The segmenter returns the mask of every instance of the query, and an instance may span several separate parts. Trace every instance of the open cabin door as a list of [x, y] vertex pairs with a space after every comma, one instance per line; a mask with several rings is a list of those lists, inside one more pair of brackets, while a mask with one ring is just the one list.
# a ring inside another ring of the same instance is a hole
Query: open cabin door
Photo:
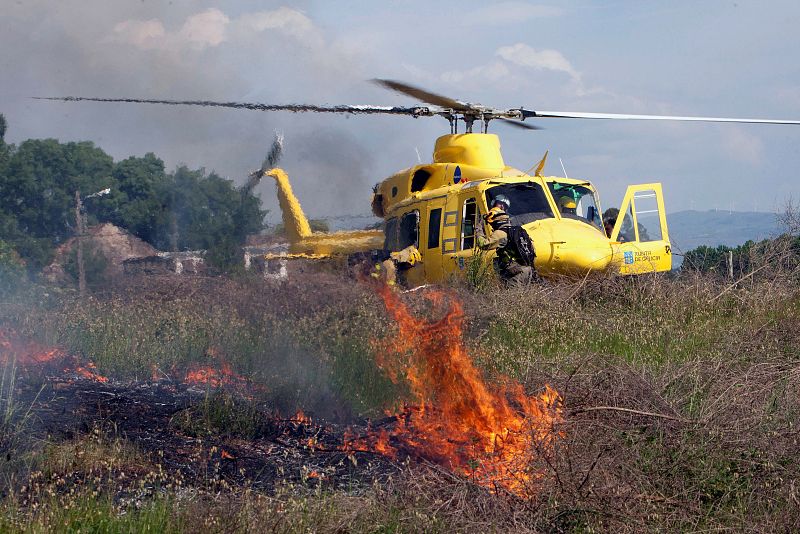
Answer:
[[640, 274], [650, 272], [669, 271], [672, 266], [672, 255], [664, 206], [662, 188], [659, 182], [629, 186], [624, 197], [618, 216], [610, 237], [614, 250], [614, 260], [621, 274]]

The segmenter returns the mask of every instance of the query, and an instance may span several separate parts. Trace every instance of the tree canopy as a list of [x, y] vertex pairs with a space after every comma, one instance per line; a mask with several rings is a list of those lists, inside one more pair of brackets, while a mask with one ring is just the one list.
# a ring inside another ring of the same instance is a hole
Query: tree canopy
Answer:
[[750, 240], [736, 247], [720, 246], [715, 247], [701, 246], [686, 252], [681, 269], [689, 271], [694, 271], [724, 275], [728, 274], [728, 256], [731, 255], [732, 264], [734, 277], [738, 278], [746, 275], [766, 263], [796, 262], [800, 255], [800, 237], [789, 234], [785, 234], [772, 239], [767, 239], [757, 242]]
[[6, 126], [5, 119], [0, 114], [0, 239], [11, 245], [32, 268], [39, 268], [49, 262], [55, 247], [75, 234], [75, 191], [85, 197], [106, 188], [112, 190], [108, 195], [84, 199], [84, 207], [89, 224], [111, 222], [163, 250], [238, 248], [249, 234], [262, 230], [264, 214], [260, 200], [248, 191], [236, 188], [233, 182], [203, 169], [193, 170], [183, 166], [170, 173], [166, 173], [164, 162], [152, 153], [117, 161], [90, 142], [61, 143], [54, 139], [26, 140], [18, 146], [8, 145], [3, 141]]

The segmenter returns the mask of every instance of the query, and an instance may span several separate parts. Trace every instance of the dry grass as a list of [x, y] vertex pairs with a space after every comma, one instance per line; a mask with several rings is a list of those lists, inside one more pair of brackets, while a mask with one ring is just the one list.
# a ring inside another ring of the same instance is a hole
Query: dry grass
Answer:
[[[42, 492], [39, 509], [5, 498], [8, 529], [30, 522], [29, 531], [45, 531], [57, 521], [70, 521], [99, 508], [108, 524], [134, 518], [139, 526], [182, 531], [280, 532], [547, 531], [700, 531], [704, 530], [791, 531], [800, 529], [800, 438], [797, 427], [800, 405], [800, 281], [787, 249], [779, 262], [771, 255], [750, 275], [735, 283], [713, 276], [647, 276], [630, 279], [606, 278], [541, 283], [527, 289], [456, 289], [453, 293], [465, 303], [468, 348], [491, 380], [519, 379], [531, 392], [551, 383], [563, 396], [567, 413], [554, 455], [541, 460], [542, 477], [532, 486], [528, 500], [489, 492], [434, 466], [410, 465], [400, 477], [365, 494], [320, 491], [312, 487], [286, 487], [272, 495], [243, 490], [211, 494], [174, 487], [144, 499], [136, 509], [105, 494], [78, 493], [75, 516], [68, 516]], [[246, 280], [201, 279], [124, 287], [80, 306], [68, 297], [42, 299], [33, 306], [7, 300], [0, 309], [4, 322], [94, 359], [103, 373], [118, 376], [149, 376], [152, 363], [167, 371], [195, 361], [210, 361], [209, 347], [218, 347], [237, 371], [270, 388], [272, 401], [289, 411], [296, 407], [327, 409], [332, 417], [348, 418], [379, 413], [403, 392], [391, 387], [372, 361], [373, 340], [389, 332], [383, 309], [368, 289], [329, 274], [301, 283], [273, 286]], [[51, 472], [92, 472], [110, 458], [127, 458], [127, 446], [87, 439], [50, 446]], [[404, 295], [419, 311], [427, 311], [423, 296], [416, 292]], [[147, 465], [134, 454], [119, 464]]]

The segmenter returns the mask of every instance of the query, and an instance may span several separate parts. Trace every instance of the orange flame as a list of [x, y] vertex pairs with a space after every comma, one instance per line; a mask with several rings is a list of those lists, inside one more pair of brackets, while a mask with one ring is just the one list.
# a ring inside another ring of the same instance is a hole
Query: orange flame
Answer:
[[[79, 366], [74, 369], [75, 373], [83, 378], [91, 380], [102, 383], [106, 383], [110, 380], [108, 378], [97, 373], [95, 363], [89, 362], [85, 367]], [[69, 369], [65, 369], [65, 371], [69, 371]]]
[[[562, 406], [560, 395], [548, 385], [540, 396], [527, 396], [519, 383], [490, 389], [472, 362], [462, 342], [463, 312], [460, 302], [450, 299], [449, 308], [441, 319], [431, 322], [415, 317], [394, 291], [384, 285], [378, 290], [388, 311], [399, 327], [397, 335], [379, 345], [378, 363], [393, 380], [405, 377], [418, 404], [397, 414], [397, 423], [389, 430], [370, 431], [364, 439], [345, 438], [349, 450], [368, 449], [393, 458], [402, 450], [437, 463], [492, 489], [500, 487], [521, 495], [525, 493], [529, 482], [540, 477], [531, 467], [533, 460], [552, 451], [553, 441], [559, 435], [553, 426], [561, 421]], [[434, 307], [440, 307], [447, 301], [443, 292], [433, 292], [427, 295]]]
[[64, 356], [63, 352], [56, 348], [47, 348], [31, 340], [25, 340], [12, 331], [0, 328], [0, 362], [6, 364], [14, 359], [21, 366], [40, 365], [53, 361]]
[[184, 379], [184, 382], [194, 384], [207, 384], [215, 388], [219, 387], [228, 386], [239, 388], [248, 386], [248, 382], [246, 378], [234, 372], [230, 364], [224, 360], [218, 348], [211, 347], [207, 350], [207, 354], [220, 362], [219, 368], [208, 366], [194, 366], [189, 369]]
[[24, 339], [14, 331], [0, 328], [0, 362], [4, 365], [12, 361], [25, 368], [44, 365], [55, 362], [64, 366], [64, 373], [73, 373], [79, 377], [103, 383], [108, 382], [108, 378], [99, 374], [94, 363], [89, 362], [84, 366], [79, 365], [77, 358], [68, 355], [63, 351], [57, 348], [47, 348], [32, 340]]
[[312, 419], [308, 416], [301, 410], [298, 410], [294, 416], [289, 419], [290, 421], [303, 424], [308, 425], [312, 424]]

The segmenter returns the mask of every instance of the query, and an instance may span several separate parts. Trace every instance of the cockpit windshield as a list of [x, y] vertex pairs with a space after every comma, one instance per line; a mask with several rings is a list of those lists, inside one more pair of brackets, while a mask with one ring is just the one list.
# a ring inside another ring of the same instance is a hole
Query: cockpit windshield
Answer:
[[554, 217], [544, 191], [538, 183], [530, 182], [498, 185], [486, 190], [487, 207], [492, 207], [496, 198], [504, 195], [509, 202], [508, 211], [512, 225], [523, 225], [536, 220]]
[[600, 229], [602, 228], [600, 209], [595, 194], [590, 188], [583, 185], [558, 182], [547, 182], [550, 190], [563, 218], [570, 218], [590, 223]]

